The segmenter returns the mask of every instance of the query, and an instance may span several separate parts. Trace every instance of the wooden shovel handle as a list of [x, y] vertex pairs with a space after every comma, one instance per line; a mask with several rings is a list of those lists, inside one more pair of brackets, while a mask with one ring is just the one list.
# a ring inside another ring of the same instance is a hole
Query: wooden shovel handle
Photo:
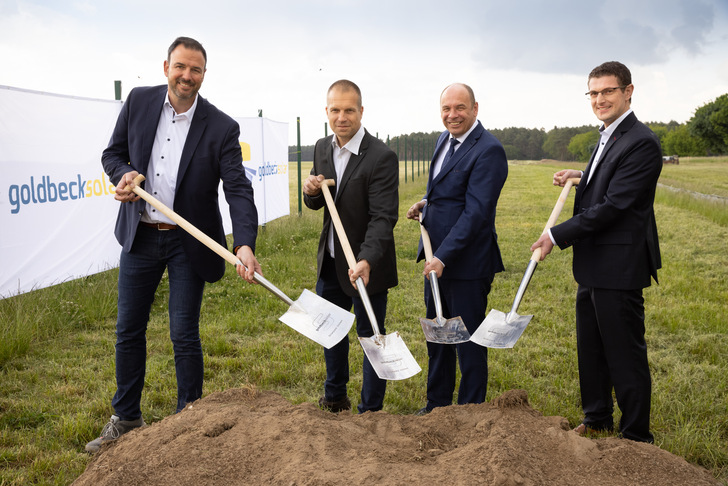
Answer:
[[234, 266], [243, 263], [227, 249], [211, 238], [165, 205], [160, 201], [139, 186], [146, 178], [141, 174], [134, 178], [134, 183], [131, 189], [132, 191], [146, 201], [152, 206], [189, 233], [195, 238]]
[[[566, 182], [563, 188], [547, 222], [542, 233], [542, 235], [548, 232], [549, 229], [554, 226], [564, 206], [569, 193], [573, 185], [578, 185], [580, 182], [580, 178], [569, 178]], [[542, 251], [540, 247], [533, 252], [530, 260], [537, 262], [539, 263]]]
[[322, 191], [328, 207], [331, 218], [346, 257], [347, 263], [350, 269], [354, 270], [356, 263], [356, 259], [354, 255], [336, 207], [328, 186], [333, 186], [337, 183], [332, 179], [325, 179], [322, 184]]
[[[247, 268], [237, 257], [226, 248], [197, 228], [153, 196], [138, 185], [145, 180], [144, 176], [140, 174], [133, 181], [131, 188], [132, 191], [170, 219], [211, 250], [233, 265], [242, 265]], [[271, 292], [288, 305], [293, 305], [293, 301], [282, 291], [260, 274], [254, 271], [254, 280]]]
[[424, 226], [420, 223], [420, 227], [422, 238], [423, 243], [423, 247], [425, 252], [426, 261], [429, 262], [433, 260], [434, 256], [432, 249], [430, 237], [428, 232]]

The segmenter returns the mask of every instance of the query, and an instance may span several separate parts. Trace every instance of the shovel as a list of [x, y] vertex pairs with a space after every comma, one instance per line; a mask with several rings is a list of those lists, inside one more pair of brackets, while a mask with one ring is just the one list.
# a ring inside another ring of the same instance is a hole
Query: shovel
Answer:
[[[387, 335], [380, 334], [375, 315], [362, 278], [360, 276], [356, 281], [357, 290], [363, 303], [374, 333], [372, 337], [358, 337], [361, 345], [372, 366], [380, 379], [391, 380], [401, 380], [411, 377], [422, 370], [408, 349], [398, 332]], [[322, 190], [337, 234], [345, 254], [348, 266], [353, 270], [356, 265], [356, 260], [347, 237], [334, 202], [328, 187], [335, 184], [335, 180], [327, 179], [322, 182]]]
[[[279, 318], [285, 324], [312, 340], [328, 349], [332, 347], [343, 339], [348, 333], [353, 323], [355, 316], [351, 313], [327, 301], [314, 293], [304, 289], [299, 299], [294, 302], [284, 293], [261, 275], [255, 272], [254, 279], [281, 300], [290, 306], [287, 312]], [[134, 180], [134, 185], [131, 190], [178, 225], [203, 244], [233, 265], [243, 265], [241, 261], [231, 252], [173, 211], [139, 186], [146, 178], [142, 175], [138, 175]]]
[[[453, 344], [462, 343], [470, 340], [470, 334], [460, 316], [447, 319], [443, 317], [442, 306], [436, 270], [432, 270], [429, 274], [429, 279], [436, 310], [436, 320], [420, 318], [420, 322], [427, 341], [435, 343], [448, 344]], [[425, 227], [420, 223], [423, 245], [427, 262], [431, 261], [434, 257], [430, 240], [429, 235]]]
[[[482, 346], [493, 348], [512, 348], [520, 337], [534, 315], [519, 316], [517, 311], [527, 287], [539, 262], [541, 255], [541, 249], [537, 248], [533, 253], [518, 289], [510, 311], [506, 314], [493, 308], [471, 337], [470, 340]], [[579, 178], [567, 179], [558, 200], [549, 218], [542, 234], [554, 225], [563, 207], [571, 187], [580, 182]]]

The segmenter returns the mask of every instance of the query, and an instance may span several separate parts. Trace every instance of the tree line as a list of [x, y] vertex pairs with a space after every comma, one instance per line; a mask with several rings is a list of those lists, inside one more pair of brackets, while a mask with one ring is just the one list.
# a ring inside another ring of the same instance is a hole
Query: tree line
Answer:
[[[598, 125], [585, 125], [578, 127], [555, 127], [550, 130], [516, 127], [488, 130], [503, 144], [508, 160], [533, 160], [552, 159], [564, 161], [588, 161], [599, 139]], [[696, 109], [694, 115], [687, 123], [669, 122], [646, 122], [659, 138], [665, 155], [691, 156], [728, 155], [728, 94], [724, 94], [712, 101]], [[385, 142], [398, 154], [400, 160], [430, 160], [441, 131], [435, 131], [427, 133], [418, 132], [386, 138]], [[313, 161], [314, 145], [301, 146], [301, 161]], [[289, 146], [289, 161], [297, 161], [296, 146]]]

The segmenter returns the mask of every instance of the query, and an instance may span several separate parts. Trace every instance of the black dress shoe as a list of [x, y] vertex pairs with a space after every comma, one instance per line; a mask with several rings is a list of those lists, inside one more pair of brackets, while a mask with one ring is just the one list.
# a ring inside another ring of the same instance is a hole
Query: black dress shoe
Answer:
[[340, 400], [328, 401], [323, 395], [318, 402], [319, 407], [325, 410], [335, 413], [352, 409], [351, 408], [351, 403], [347, 395]]
[[427, 409], [427, 408], [428, 407], [424, 407], [414, 412], [414, 415], [419, 416], [423, 416], [428, 414], [432, 411]]
[[613, 427], [609, 426], [593, 426], [582, 423], [572, 430], [580, 436], [585, 436], [589, 434], [610, 433], [613, 431]]

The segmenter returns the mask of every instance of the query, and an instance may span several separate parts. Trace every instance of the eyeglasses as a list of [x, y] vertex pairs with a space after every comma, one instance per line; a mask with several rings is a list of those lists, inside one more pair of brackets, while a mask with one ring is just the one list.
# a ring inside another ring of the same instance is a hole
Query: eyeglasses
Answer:
[[627, 85], [622, 85], [622, 86], [606, 88], [600, 91], [590, 91], [585, 94], [588, 99], [596, 99], [600, 93], [604, 97], [608, 97], [615, 93], [615, 91], [619, 89], [623, 89], [627, 87]]

